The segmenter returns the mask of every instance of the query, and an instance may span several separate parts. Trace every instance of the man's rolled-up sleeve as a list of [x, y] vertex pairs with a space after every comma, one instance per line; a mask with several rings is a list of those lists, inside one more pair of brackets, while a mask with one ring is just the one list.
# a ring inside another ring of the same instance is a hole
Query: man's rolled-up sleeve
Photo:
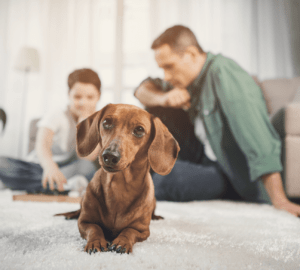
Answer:
[[165, 81], [159, 78], [154, 78], [148, 77], [142, 81], [138, 86], [139, 87], [136, 87], [134, 91], [134, 96], [137, 90], [143, 83], [148, 82], [152, 83], [155, 87], [163, 92], [166, 92], [172, 89], [173, 87], [172, 85]]
[[221, 66], [213, 76], [215, 87], [220, 105], [232, 133], [237, 143], [244, 154], [248, 164], [251, 180], [255, 181], [263, 175], [269, 173], [282, 171], [281, 156], [281, 142], [278, 135], [272, 125], [269, 119], [265, 102], [261, 89], [256, 84], [250, 75], [241, 68], [233, 61], [228, 64]]

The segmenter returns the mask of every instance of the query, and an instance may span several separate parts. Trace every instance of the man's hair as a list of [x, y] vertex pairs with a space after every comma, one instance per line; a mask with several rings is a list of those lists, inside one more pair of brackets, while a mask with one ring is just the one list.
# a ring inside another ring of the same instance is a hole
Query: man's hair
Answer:
[[101, 92], [101, 81], [97, 73], [94, 71], [90, 69], [86, 68], [82, 69], [78, 69], [69, 74], [68, 79], [69, 93], [70, 91], [76, 82], [87, 83], [93, 84], [97, 89], [99, 92], [100, 94]]
[[199, 44], [193, 32], [187, 27], [180, 25], [176, 25], [167, 29], [158, 37], [154, 40], [152, 44], [151, 49], [156, 49], [162, 46], [162, 45], [167, 44], [175, 51], [180, 54], [184, 52], [188, 46], [195, 46], [201, 54], [202, 53], [204, 52], [203, 50]]

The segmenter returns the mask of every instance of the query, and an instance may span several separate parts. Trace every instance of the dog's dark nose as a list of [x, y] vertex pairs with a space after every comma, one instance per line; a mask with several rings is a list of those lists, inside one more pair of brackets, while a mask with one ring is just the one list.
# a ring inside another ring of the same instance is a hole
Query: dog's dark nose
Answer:
[[104, 164], [108, 166], [115, 166], [119, 161], [121, 157], [119, 152], [117, 151], [112, 151], [112, 150], [108, 148], [103, 152], [102, 157]]

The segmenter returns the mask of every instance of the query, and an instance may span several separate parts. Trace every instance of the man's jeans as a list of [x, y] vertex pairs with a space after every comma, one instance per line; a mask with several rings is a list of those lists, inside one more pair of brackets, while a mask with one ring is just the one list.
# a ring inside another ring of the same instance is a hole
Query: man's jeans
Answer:
[[194, 133], [194, 126], [190, 121], [187, 113], [180, 109], [164, 108], [160, 107], [148, 108], [149, 112], [160, 118], [167, 127], [179, 144], [181, 149], [179, 153], [179, 157], [174, 166], [173, 170], [168, 175], [164, 176], [153, 173], [152, 176], [155, 188], [155, 195], [157, 200], [180, 201], [206, 200], [221, 199], [241, 200], [240, 196], [234, 190], [228, 179], [222, 171], [217, 162], [212, 161], [206, 157], [202, 143], [197, 139]]

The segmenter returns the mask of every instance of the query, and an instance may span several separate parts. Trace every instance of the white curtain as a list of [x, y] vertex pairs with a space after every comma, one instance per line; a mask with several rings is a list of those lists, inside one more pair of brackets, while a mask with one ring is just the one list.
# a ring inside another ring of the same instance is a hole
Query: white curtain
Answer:
[[[149, 39], [149, 48], [136, 51], [145, 59], [138, 64], [143, 63], [143, 72], [136, 76], [131, 90], [119, 98], [122, 102], [135, 103], [132, 97], [133, 85], [145, 75], [162, 76], [154, 61], [153, 53], [150, 49], [151, 41], [167, 28], [175, 24], [184, 24], [193, 30], [204, 50], [223, 54], [234, 59], [251, 74], [256, 74], [260, 79], [294, 76], [289, 33], [288, 15], [289, 1], [277, 0], [122, 0], [0, 0], [0, 107], [5, 109], [8, 116], [7, 128], [0, 138], [0, 155], [20, 157], [19, 142], [23, 140], [23, 154], [26, 153], [29, 123], [31, 119], [42, 116], [49, 108], [66, 106], [67, 100], [67, 75], [76, 68], [90, 67], [98, 72], [103, 84], [103, 93], [99, 107], [116, 100], [114, 94], [115, 81], [122, 79], [114, 77], [117, 62], [115, 62], [116, 18], [117, 4], [123, 2], [124, 22], [123, 20], [124, 59], [134, 59], [134, 50], [130, 50], [130, 41], [136, 47], [141, 37]], [[28, 74], [28, 99], [24, 100], [24, 88], [25, 78], [24, 73], [15, 70], [14, 65], [19, 49], [24, 46], [34, 47], [40, 52], [41, 70], [37, 73], [32, 72]], [[25, 132], [21, 134], [21, 106], [24, 101], [26, 105], [25, 121]], [[134, 13], [143, 14], [129, 19], [128, 10], [135, 6]], [[132, 70], [139, 74], [137, 68], [130, 61]], [[125, 67], [122, 81], [128, 80]], [[141, 34], [133, 35], [134, 30]], [[150, 22], [139, 21], [144, 19]], [[145, 25], [144, 30], [140, 25]]]
[[251, 74], [255, 74], [262, 79], [278, 77], [289, 77], [294, 76], [292, 67], [288, 19], [287, 13], [290, 1], [275, 0], [186, 0], [151, 0], [152, 8], [151, 41], [167, 28], [175, 24], [182, 24], [188, 26], [196, 34], [198, 41], [204, 50], [222, 54], [235, 60]]
[[[112, 60], [114, 48], [114, 36], [111, 30], [109, 33], [106, 29], [113, 29], [114, 23], [114, 1], [78, 0], [0, 0], [0, 7], [1, 28], [0, 39], [1, 70], [4, 70], [5, 77], [1, 75], [0, 100], [0, 107], [4, 108], [7, 114], [7, 127], [3, 135], [0, 139], [0, 155], [16, 157], [25, 156], [28, 143], [28, 136], [30, 120], [41, 116], [49, 109], [66, 106], [68, 97], [67, 78], [69, 73], [78, 68], [88, 67], [98, 71], [102, 80], [104, 87], [112, 87], [113, 78], [110, 71], [105, 68]], [[26, 79], [24, 73], [13, 69], [19, 50], [24, 46], [29, 46], [37, 49], [40, 56], [40, 72], [30, 72]], [[112, 102], [113, 92], [103, 94], [100, 106], [108, 102]], [[26, 100], [25, 101], [24, 89], [26, 80], [28, 80]], [[21, 115], [24, 101], [26, 105], [25, 117]], [[21, 130], [21, 121], [25, 121], [24, 125], [25, 130]], [[100, 40], [98, 36], [105, 37]], [[24, 147], [20, 152], [20, 146]], [[103, 69], [101, 73], [99, 66]], [[104, 76], [109, 80], [104, 80]]]

